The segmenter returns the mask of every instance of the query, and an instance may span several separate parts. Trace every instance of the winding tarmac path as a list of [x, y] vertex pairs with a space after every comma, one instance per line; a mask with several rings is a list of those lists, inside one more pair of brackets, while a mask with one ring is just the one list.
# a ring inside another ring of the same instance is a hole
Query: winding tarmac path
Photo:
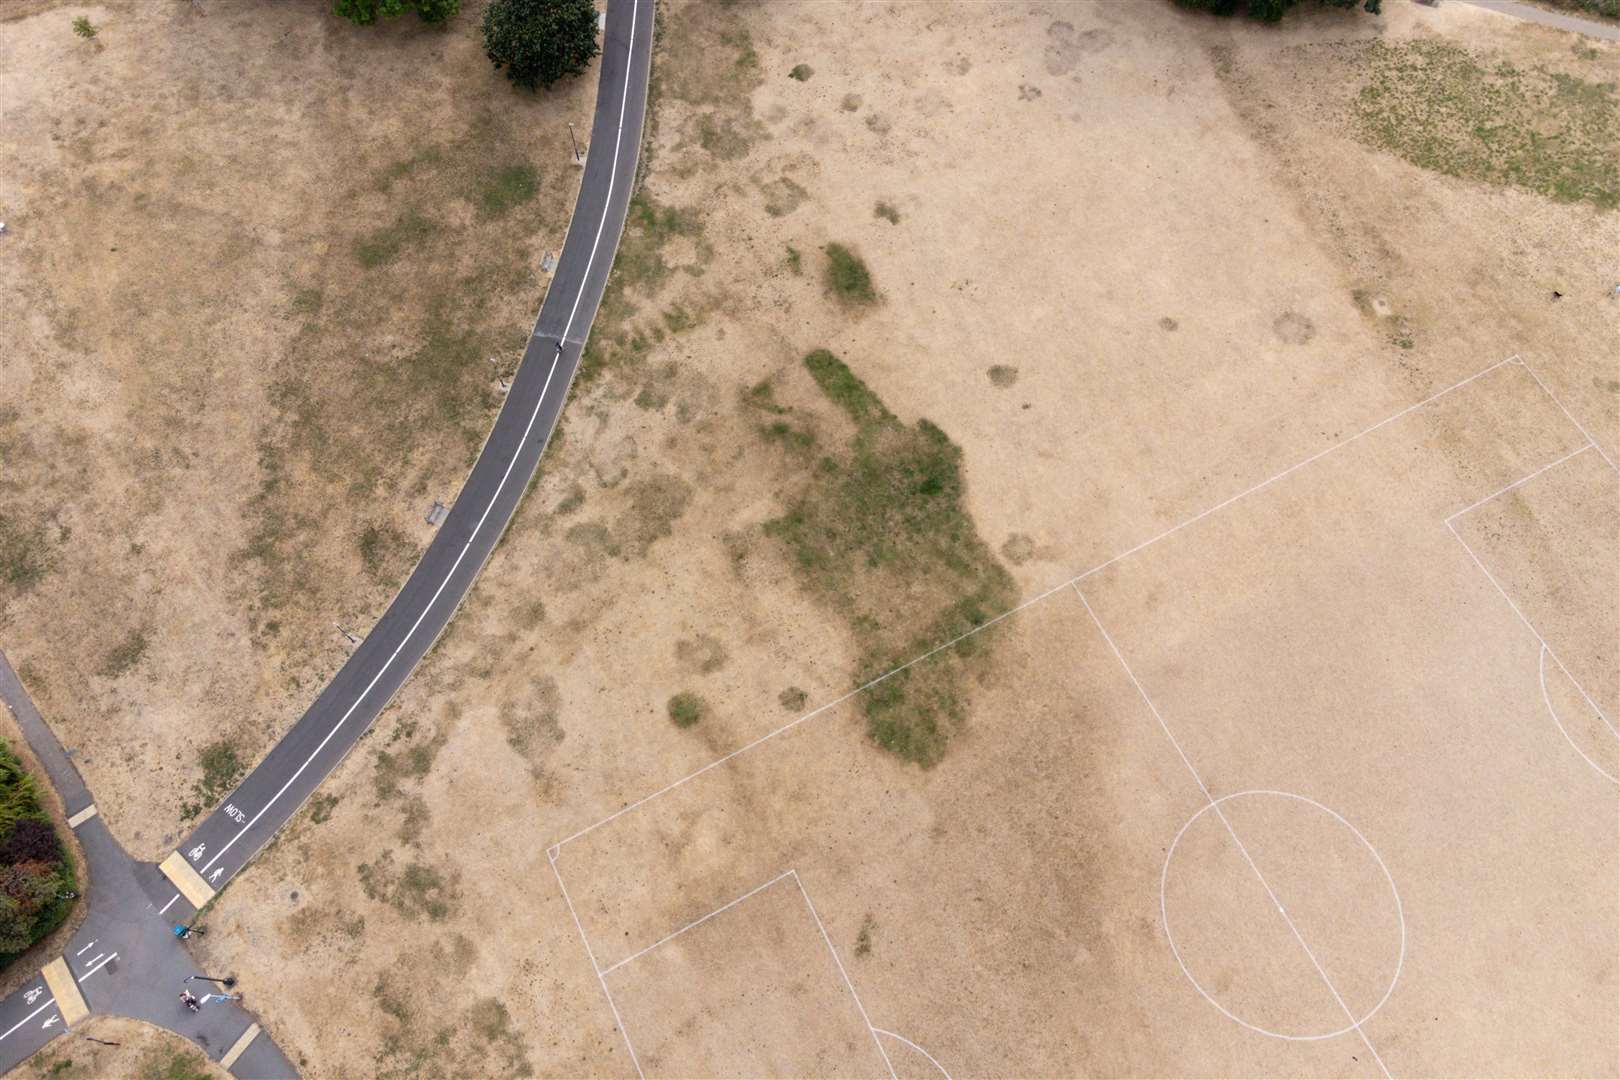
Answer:
[[619, 0], [608, 8], [598, 95], [585, 174], [559, 264], [510, 391], [489, 438], [445, 522], [387, 611], [303, 716], [220, 807], [208, 816], [162, 866], [188, 906], [200, 906], [246, 865], [338, 765], [417, 666], [456, 611], [513, 516], [559, 417], [605, 286], [626, 217], [637, 168], [653, 37], [653, 0]]
[[159, 866], [130, 860], [95, 811], [89, 791], [1, 655], [0, 697], [11, 708], [61, 796], [88, 863], [90, 912], [58, 960], [0, 1003], [0, 1072], [9, 1071], [90, 1012], [136, 1016], [187, 1036], [238, 1077], [296, 1077], [296, 1069], [244, 1010], [229, 1001], [189, 1015], [176, 1000], [181, 979], [197, 971], [170, 926], [190, 919], [270, 841], [368, 730], [450, 621], [511, 520], [560, 416], [603, 293], [627, 215], [639, 159], [653, 40], [654, 0], [611, 0], [605, 18], [596, 107], [584, 173], [560, 260], [507, 398], [460, 494], [425, 554], [379, 621], [302, 717], [223, 803]]

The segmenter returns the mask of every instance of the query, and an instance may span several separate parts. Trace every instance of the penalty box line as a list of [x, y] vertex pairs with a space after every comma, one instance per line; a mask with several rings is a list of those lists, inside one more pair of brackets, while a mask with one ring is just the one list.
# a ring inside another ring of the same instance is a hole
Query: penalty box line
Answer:
[[978, 626], [811, 711], [756, 738], [715, 760], [554, 843], [547, 851], [554, 862], [562, 847], [606, 825], [742, 754], [854, 698], [887, 680], [1118, 562], [1279, 481], [1310, 464], [1446, 396], [1507, 365], [1523, 363], [1516, 354], [1494, 363], [1470, 376], [1452, 384], [1368, 427], [1325, 448], [1265, 480], [1229, 497], [1180, 523], [1052, 587]]

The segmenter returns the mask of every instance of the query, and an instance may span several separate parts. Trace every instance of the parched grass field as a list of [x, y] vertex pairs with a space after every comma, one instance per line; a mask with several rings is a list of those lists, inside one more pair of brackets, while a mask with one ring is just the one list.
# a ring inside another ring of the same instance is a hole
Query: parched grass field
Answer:
[[[1614, 931], [1612, 746], [1580, 692], [1612, 657], [1612, 570], [1615, 413], [1612, 158], [1594, 108], [1615, 80], [1616, 51], [1463, 6], [1395, 6], [1380, 19], [1301, 7], [1278, 29], [1193, 16], [1161, 4], [863, 6], [673, 3], [661, 9], [647, 162], [583, 373], [528, 499], [464, 609], [385, 717], [299, 818], [215, 905], [199, 957], [276, 985], [262, 1015], [311, 1076], [613, 1075], [668, 1074], [873, 1072], [1055, 1075], [1589, 1074], [1614, 1061]], [[448, 234], [409, 168], [333, 253], [349, 275], [409, 274]], [[259, 508], [362, 472], [301, 442], [305, 422], [338, 441], [321, 392], [285, 388], [289, 457], [323, 463], [243, 494], [238, 536], [282, 525]], [[348, 495], [345, 580], [382, 601], [420, 519], [371, 515], [385, 484]], [[1444, 106], [1472, 81], [1525, 94], [1489, 133]], [[266, 556], [237, 562], [257, 590], [291, 589]], [[381, 177], [417, 152], [395, 145], [365, 176]], [[301, 550], [297, 516], [266, 552]], [[167, 622], [144, 619], [147, 671]], [[343, 310], [304, 299], [297, 325]], [[489, 212], [465, 195], [467, 228]]]

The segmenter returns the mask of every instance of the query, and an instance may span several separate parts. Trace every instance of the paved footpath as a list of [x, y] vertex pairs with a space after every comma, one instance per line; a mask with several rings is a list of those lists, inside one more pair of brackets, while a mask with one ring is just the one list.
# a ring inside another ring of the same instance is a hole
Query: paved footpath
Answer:
[[140, 1018], [187, 1036], [237, 1076], [271, 1079], [297, 1076], [292, 1064], [242, 1007], [212, 1002], [193, 1015], [177, 999], [184, 977], [198, 973], [170, 926], [189, 921], [286, 823], [365, 732], [447, 625], [514, 514], [563, 408], [622, 233], [637, 170], [653, 43], [654, 0], [611, 0], [606, 15], [590, 149], [564, 248], [519, 369], [489, 438], [445, 521], [389, 609], [306, 712], [222, 805], [203, 820], [181, 847], [158, 865], [131, 861], [95, 810], [90, 792], [0, 654], [0, 691], [61, 796], [86, 856], [90, 914], [61, 957], [0, 1005], [0, 1071], [9, 1070], [92, 1011]]
[[[86, 857], [81, 888], [90, 903], [90, 912], [59, 958], [52, 958], [42, 973], [0, 1002], [0, 1071], [10, 1070], [92, 1011], [141, 1019], [188, 1037], [216, 1062], [231, 1057], [227, 1067], [235, 1076], [268, 1079], [298, 1076], [293, 1065], [243, 1007], [230, 1002], [210, 1002], [193, 1015], [177, 999], [185, 977], [199, 973], [184, 943], [173, 936], [171, 916], [154, 897], [173, 895], [155, 866], [131, 860], [101, 818], [80, 775], [28, 696], [4, 654], [0, 652], [0, 698], [14, 714], [26, 738], [64, 802], [64, 808]], [[211, 984], [193, 983], [197, 995], [215, 989]], [[255, 1036], [238, 1048], [237, 1043], [251, 1031]]]

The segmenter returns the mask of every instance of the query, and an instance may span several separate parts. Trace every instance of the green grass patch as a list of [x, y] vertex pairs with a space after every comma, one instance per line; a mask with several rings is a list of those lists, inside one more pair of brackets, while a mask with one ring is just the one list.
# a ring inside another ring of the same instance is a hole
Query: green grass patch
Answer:
[[51, 566], [52, 540], [44, 522], [26, 523], [10, 512], [0, 511], [0, 597], [19, 597], [35, 588], [46, 576]]
[[[822, 393], [856, 424], [845, 451], [822, 456], [813, 468], [795, 470], [802, 487], [787, 500], [785, 514], [765, 524], [766, 534], [784, 544], [804, 588], [845, 620], [860, 650], [855, 685], [864, 685], [907, 662], [982, 625], [1016, 604], [1017, 590], [1010, 576], [980, 536], [964, 505], [960, 449], [936, 426], [925, 419], [909, 426], [900, 422], [860, 378], [827, 349], [807, 354], [804, 364]], [[879, 746], [927, 768], [941, 759], [950, 736], [966, 719], [962, 698], [970, 664], [978, 663], [987, 643], [972, 637], [927, 662], [885, 679], [860, 697], [870, 736]]]
[[100, 674], [107, 678], [117, 678], [133, 670], [145, 656], [149, 648], [149, 640], [143, 628], [134, 628], [106, 656]]
[[368, 525], [358, 537], [357, 545], [362, 564], [370, 576], [379, 583], [386, 583], [397, 579], [408, 566], [415, 549], [409, 537], [391, 523]]
[[797, 276], [802, 274], [802, 257], [800, 252], [790, 244], [786, 246], [786, 262], [790, 272]]
[[672, 696], [667, 703], [667, 710], [670, 720], [679, 728], [685, 729], [693, 726], [700, 722], [708, 712], [708, 706], [704, 699], [694, 692], [684, 691]]
[[827, 260], [824, 281], [828, 291], [845, 304], [853, 306], [868, 306], [876, 303], [878, 298], [868, 268], [860, 257], [844, 245], [837, 243], [828, 243], [824, 249]]
[[500, 216], [518, 206], [533, 200], [539, 191], [537, 171], [531, 165], [523, 163], [511, 165], [492, 171], [483, 177], [479, 195], [479, 205], [484, 214], [491, 216]]
[[874, 205], [874, 216], [888, 221], [892, 224], [896, 225], [900, 222], [901, 216], [897, 208], [887, 202], [880, 200]]
[[430, 220], [413, 211], [406, 211], [393, 223], [373, 232], [357, 241], [354, 248], [355, 256], [362, 266], [369, 269], [383, 266], [392, 262], [405, 250], [422, 242], [433, 232], [435, 226]]
[[807, 82], [814, 75], [814, 69], [809, 65], [805, 63], [798, 63], [788, 72], [788, 77], [801, 82]]
[[191, 797], [181, 805], [182, 819], [188, 821], [216, 804], [233, 788], [247, 770], [235, 747], [229, 741], [219, 740], [203, 746], [197, 753], [197, 765], [202, 774], [193, 783]]
[[1583, 201], [1604, 209], [1620, 206], [1620, 103], [1614, 82], [1592, 82], [1536, 66], [1522, 68], [1441, 40], [1418, 40], [1396, 45], [1372, 42], [1360, 54], [1368, 76], [1351, 105], [1351, 123], [1360, 138], [1424, 168], [1460, 178], [1523, 188], [1562, 202]]

